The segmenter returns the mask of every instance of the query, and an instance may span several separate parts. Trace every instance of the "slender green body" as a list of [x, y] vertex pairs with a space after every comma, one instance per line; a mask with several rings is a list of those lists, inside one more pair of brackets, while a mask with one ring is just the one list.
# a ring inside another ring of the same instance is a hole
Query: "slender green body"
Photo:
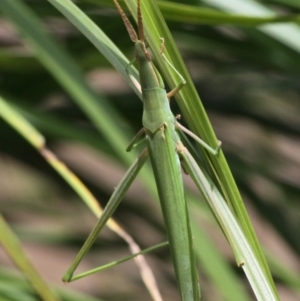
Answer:
[[188, 217], [187, 207], [184, 195], [184, 190], [181, 172], [181, 164], [176, 149], [178, 137], [175, 128], [176, 120], [170, 109], [169, 102], [163, 83], [159, 74], [148, 57], [144, 53], [141, 45], [137, 41], [136, 46], [136, 55], [139, 62], [139, 71], [142, 90], [144, 110], [143, 113], [143, 125], [145, 129], [147, 145], [151, 160], [159, 195], [161, 207], [166, 225], [166, 230], [171, 252], [177, 280], [181, 294], [181, 299], [185, 301], [194, 301], [199, 300], [199, 290], [193, 250], [191, 232]]
[[[138, 10], [139, 38], [117, 2], [114, 0], [131, 38], [135, 43], [135, 55], [138, 62], [143, 102], [144, 107], [142, 120], [144, 129], [134, 138], [133, 142], [128, 149], [130, 150], [137, 138], [144, 132], [146, 136], [147, 148], [151, 160], [157, 186], [173, 263], [182, 301], [198, 301], [200, 298], [200, 293], [193, 249], [192, 244], [192, 239], [181, 173], [181, 166], [177, 151], [177, 146], [180, 141], [175, 129], [176, 120], [170, 109], [168, 96], [173, 95], [183, 86], [184, 82], [181, 82], [171, 93], [167, 95], [161, 76], [152, 63], [150, 55], [146, 48], [144, 38], [140, 7], [140, 2], [138, 2]], [[101, 270], [100, 267], [73, 277], [74, 271], [95, 240], [108, 218], [114, 211], [126, 190], [127, 190], [136, 174], [135, 171], [142, 167], [147, 150], [144, 155], [142, 153], [140, 162], [137, 162], [137, 166], [133, 165], [131, 169], [120, 182], [117, 189], [118, 193], [113, 194], [98, 222], [67, 272], [62, 279], [66, 282], [72, 281]]]
[[[185, 301], [194, 301], [199, 300], [199, 292], [196, 270], [192, 245], [192, 241], [186, 204], [184, 197], [184, 193], [179, 160], [175, 150], [175, 145], [168, 127], [161, 131], [160, 129], [153, 134], [147, 132], [147, 144], [158, 189], [159, 197], [166, 227], [167, 235], [169, 243], [173, 248], [170, 248], [178, 285], [180, 286], [181, 298]], [[197, 283], [196, 287], [193, 286]]]

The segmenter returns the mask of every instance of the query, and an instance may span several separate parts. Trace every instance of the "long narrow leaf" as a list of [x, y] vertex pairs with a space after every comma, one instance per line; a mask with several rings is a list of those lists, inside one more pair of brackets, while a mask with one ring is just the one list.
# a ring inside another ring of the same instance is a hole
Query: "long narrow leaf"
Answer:
[[14, 262], [25, 275], [30, 282], [32, 286], [43, 301], [58, 301], [59, 299], [51, 290], [41, 277], [29, 260], [26, 255], [17, 236], [16, 236], [12, 230], [0, 214], [0, 242], [3, 246], [11, 258]]
[[215, 216], [223, 231], [235, 254], [238, 267], [242, 267], [249, 281], [258, 301], [278, 301], [279, 297], [263, 271], [261, 265], [246, 238], [236, 219], [230, 210], [224, 199], [212, 181], [210, 181], [208, 176], [201, 171], [196, 162], [184, 147], [180, 152], [185, 161], [185, 167], [206, 200]]

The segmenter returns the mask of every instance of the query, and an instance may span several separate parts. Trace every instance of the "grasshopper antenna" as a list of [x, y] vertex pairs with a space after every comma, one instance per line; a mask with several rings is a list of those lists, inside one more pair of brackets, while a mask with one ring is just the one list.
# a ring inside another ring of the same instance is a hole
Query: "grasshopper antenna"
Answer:
[[[136, 43], [138, 41], [138, 37], [136, 32], [131, 23], [127, 17], [123, 10], [119, 4], [116, 0], [113, 0], [116, 6], [116, 7], [119, 12], [127, 30], [130, 37], [133, 42]], [[140, 30], [139, 33], [140, 35]], [[139, 7], [139, 4], [138, 5]]]
[[135, 44], [139, 41], [141, 42], [144, 54], [147, 60], [150, 61], [151, 59], [150, 53], [147, 50], [145, 44], [145, 37], [143, 23], [141, 9], [141, 0], [137, 0], [137, 7], [138, 27], [138, 35], [121, 7], [117, 1], [118, 0], [113, 0], [120, 15], [123, 20], [124, 23], [129, 35], [131, 39]]

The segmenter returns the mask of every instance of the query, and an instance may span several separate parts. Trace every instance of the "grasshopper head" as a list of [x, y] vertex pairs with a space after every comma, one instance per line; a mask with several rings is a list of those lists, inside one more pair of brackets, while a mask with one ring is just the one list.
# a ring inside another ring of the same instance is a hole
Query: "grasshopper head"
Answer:
[[138, 40], [135, 43], [135, 54], [137, 61], [143, 61], [148, 60], [146, 61], [151, 61], [151, 56], [147, 49], [146, 48], [144, 41]]

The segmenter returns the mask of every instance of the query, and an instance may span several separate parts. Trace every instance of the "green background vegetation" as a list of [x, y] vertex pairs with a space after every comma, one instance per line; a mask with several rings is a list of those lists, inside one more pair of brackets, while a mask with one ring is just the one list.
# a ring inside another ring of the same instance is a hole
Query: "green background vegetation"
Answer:
[[[300, 65], [300, 30], [299, 23], [300, 5], [297, 0], [251, 1], [207, 1], [184, 1], [196, 7], [189, 10], [169, 2], [160, 2], [162, 11], [211, 121], [239, 188], [268, 261], [282, 300], [298, 300], [300, 295], [299, 261], [300, 243], [298, 232], [300, 224], [299, 186], [300, 176], [300, 103], [299, 69]], [[40, 131], [46, 138], [47, 146], [77, 174], [103, 205], [126, 170], [131, 159], [123, 159], [122, 155], [133, 134], [141, 128], [142, 104], [121, 77], [87, 39], [68, 22], [48, 1], [29, 0], [20, 2], [28, 6], [42, 21], [46, 34], [51, 36], [61, 48], [71, 56], [81, 70], [87, 83], [97, 93], [97, 101], [108, 110], [103, 114], [125, 133], [123, 139], [116, 138], [117, 151], [97, 129], [74, 99], [49, 72], [16, 29], [12, 20], [0, 9], [0, 95]], [[80, 296], [76, 291], [105, 300], [151, 300], [132, 261], [64, 287], [60, 279], [95, 223], [95, 219], [68, 185], [46, 162], [38, 152], [2, 119], [0, 121], [0, 211], [21, 240], [26, 252], [40, 273], [51, 286], [60, 287], [63, 300], [90, 300]], [[203, 300], [248, 300], [254, 300], [242, 271], [237, 268], [232, 253], [206, 205], [203, 201], [200, 209], [191, 202], [191, 214], [197, 221], [199, 229], [195, 237], [204, 241], [203, 254], [209, 248], [205, 256], [198, 260]], [[141, 182], [137, 180], [114, 216], [143, 248], [164, 240], [163, 222], [159, 207]], [[133, 46], [110, 0], [77, 1], [78, 6], [116, 43], [130, 60], [133, 56]], [[0, 300], [40, 300], [21, 276], [15, 273], [10, 261], [1, 248], [0, 259]], [[109, 231], [105, 231], [83, 264], [83, 270], [102, 264], [128, 254], [127, 244]], [[166, 300], [179, 300], [169, 255], [167, 249], [160, 249], [147, 257]], [[261, 20], [231, 17], [222, 12], [243, 16], [263, 16], [267, 25], [261, 25]], [[191, 181], [186, 176], [187, 196], [198, 194]], [[295, 23], [275, 24], [273, 15], [291, 20]], [[171, 106], [175, 115], [181, 113], [174, 100]], [[224, 288], [216, 279], [220, 274], [226, 284]], [[110, 128], [105, 131], [112, 137], [118, 135]], [[208, 260], [213, 250], [221, 255]], [[226, 286], [229, 278], [236, 286]], [[216, 257], [223, 261], [220, 266], [216, 261]], [[225, 264], [224, 271], [219, 269]]]

